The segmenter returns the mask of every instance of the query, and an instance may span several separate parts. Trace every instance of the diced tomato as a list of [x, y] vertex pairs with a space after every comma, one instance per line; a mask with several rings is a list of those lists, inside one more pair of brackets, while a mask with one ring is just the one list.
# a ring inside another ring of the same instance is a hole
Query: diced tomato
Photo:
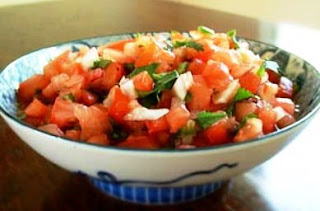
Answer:
[[69, 59], [69, 54], [72, 52], [69, 50], [67, 51], [66, 51], [57, 57], [47, 65], [44, 68], [44, 75], [47, 79], [51, 79], [54, 76], [59, 74], [63, 72], [63, 66]]
[[153, 88], [154, 84], [153, 80], [147, 71], [144, 71], [136, 75], [132, 78], [134, 85], [135, 89], [142, 91], [151, 91]]
[[211, 101], [213, 90], [208, 87], [206, 82], [202, 76], [200, 75], [194, 75], [193, 78], [194, 82], [189, 91], [191, 98], [190, 102], [187, 103], [187, 105], [190, 111], [196, 111], [209, 110], [210, 108]]
[[60, 128], [68, 127], [74, 125], [77, 121], [77, 120], [74, 114], [74, 103], [68, 100], [65, 100], [59, 97], [57, 97], [54, 103], [52, 110], [50, 121], [51, 123], [55, 124]]
[[127, 121], [121, 124], [127, 129], [125, 130], [130, 131], [131, 134], [137, 135], [141, 135], [146, 134], [146, 125], [145, 121]]
[[208, 86], [213, 89], [216, 89], [217, 91], [221, 91], [225, 89], [232, 80], [232, 76], [230, 76], [229, 71], [227, 66], [220, 62], [218, 62], [212, 61], [210, 60], [205, 68], [202, 73], [202, 75], [207, 82]]
[[288, 114], [286, 115], [280, 119], [277, 123], [277, 126], [281, 129], [288, 126], [292, 124], [296, 121], [294, 117], [292, 115]]
[[35, 127], [39, 127], [40, 126], [49, 123], [46, 120], [46, 118], [40, 117], [41, 118], [28, 116], [23, 120], [27, 123]]
[[269, 81], [275, 84], [278, 84], [280, 81], [280, 75], [275, 72], [271, 70], [267, 69], [266, 72], [267, 72]]
[[42, 75], [37, 74], [19, 84], [18, 95], [19, 100], [20, 100], [26, 103], [31, 102], [34, 97], [35, 94], [40, 90], [40, 91], [46, 87], [49, 83], [51, 81], [47, 79]]
[[156, 120], [150, 121], [146, 121], [146, 125], [148, 129], [149, 134], [150, 133], [154, 133], [162, 131], [165, 131], [170, 129], [165, 116], [163, 116]]
[[67, 130], [65, 133], [65, 136], [70, 139], [75, 140], [80, 140], [81, 131], [80, 130], [70, 129], [71, 130]]
[[195, 59], [189, 64], [188, 69], [188, 70], [192, 72], [193, 75], [201, 75], [206, 66], [206, 62], [205, 64], [202, 60], [198, 59]]
[[92, 82], [98, 79], [101, 79], [104, 75], [105, 70], [104, 70], [100, 68], [95, 68], [97, 69], [93, 69], [87, 72], [87, 80], [90, 82]]
[[95, 95], [88, 91], [84, 90], [82, 90], [81, 95], [81, 101], [80, 99], [81, 103], [82, 103], [88, 106], [92, 105], [96, 103], [97, 103], [97, 97]]
[[70, 78], [67, 74], [62, 73], [62, 74], [57, 75], [51, 78], [51, 83], [44, 89], [43, 89], [42, 93], [44, 97], [48, 99], [52, 99], [52, 98], [56, 97], [57, 93], [65, 87], [67, 82], [71, 79]]
[[228, 124], [226, 120], [224, 119], [222, 120], [221, 120], [209, 127], [205, 132], [205, 134], [211, 146], [212, 145], [219, 145], [229, 143], [232, 141], [233, 137], [228, 128]]
[[132, 148], [150, 149], [155, 149], [159, 148], [159, 146], [154, 139], [150, 136], [135, 136], [131, 135], [123, 142], [122, 142], [118, 145], [119, 147]]
[[43, 125], [39, 127], [38, 128], [38, 129], [49, 133], [57, 136], [64, 136], [64, 134], [62, 130], [55, 124], [45, 124], [47, 125]]
[[147, 65], [155, 61], [156, 54], [159, 50], [155, 43], [152, 43], [146, 46], [141, 47], [136, 59], [135, 64], [136, 67], [139, 67]]
[[122, 77], [123, 77], [125, 73], [124, 70], [123, 65], [114, 62], [110, 64], [105, 71], [104, 74], [102, 82], [102, 88], [110, 89], [119, 82]]
[[208, 50], [204, 51], [197, 51], [194, 56], [195, 59], [198, 59], [206, 63], [207, 61], [211, 59], [211, 58], [214, 53], [214, 51], [212, 50]]
[[159, 145], [162, 147], [167, 147], [170, 142], [170, 137], [171, 137], [170, 133], [167, 132], [169, 131], [164, 131], [160, 132], [157, 132], [152, 134], [152, 138], [153, 136], [154, 138], [158, 144]]
[[123, 119], [125, 115], [129, 113], [131, 109], [129, 105], [130, 101], [130, 99], [127, 95], [123, 94], [119, 87], [117, 86], [115, 86], [109, 94], [113, 95], [110, 100], [111, 101], [105, 104], [109, 104], [110, 105], [106, 105], [109, 109], [109, 115], [118, 122], [123, 122]]
[[90, 137], [87, 141], [89, 143], [101, 145], [109, 145], [109, 141], [110, 142], [106, 134], [98, 134], [100, 135], [95, 135]]
[[238, 78], [237, 76], [239, 75], [237, 71], [238, 71], [239, 62], [240, 58], [239, 54], [235, 51], [233, 50], [230, 50], [226, 51], [218, 51], [213, 54], [212, 59], [215, 61], [221, 62], [225, 64], [228, 68], [230, 73], [234, 78]]
[[175, 106], [177, 107], [172, 108], [166, 116], [167, 121], [170, 127], [170, 131], [171, 133], [175, 133], [181, 128], [186, 125], [190, 115], [188, 111], [180, 106]]
[[172, 90], [166, 90], [162, 91], [162, 92], [158, 106], [160, 108], [168, 108], [168, 110], [171, 106], [171, 103], [173, 96], [172, 92], [170, 91]]
[[134, 41], [134, 39], [123, 39], [125, 40], [121, 40], [117, 41], [107, 44], [107, 47], [110, 48], [121, 51], [125, 50], [124, 49], [125, 44], [129, 43]]
[[242, 102], [237, 102], [235, 106], [235, 116], [237, 121], [240, 122], [241, 122], [243, 118], [249, 114], [254, 113], [256, 113], [257, 109], [257, 107], [256, 103], [248, 101], [240, 101]]
[[275, 100], [273, 106], [275, 107], [279, 106], [281, 107], [287, 112], [291, 115], [293, 115], [295, 111], [295, 104], [291, 99], [287, 98], [275, 98]]
[[45, 117], [47, 114], [49, 110], [47, 106], [45, 105], [40, 101], [36, 98], [34, 98], [34, 100], [28, 106], [25, 110], [25, 112], [27, 116], [36, 117]]
[[76, 104], [74, 108], [74, 113], [75, 117], [79, 120], [79, 122], [81, 129], [81, 139], [84, 140], [88, 140], [88, 138], [105, 133], [111, 130], [111, 125], [109, 121], [107, 109], [101, 106], [95, 105], [88, 107], [80, 104]]
[[263, 134], [263, 125], [262, 120], [261, 120], [257, 118], [251, 118], [247, 120], [245, 124], [238, 132], [234, 138], [235, 143], [236, 142], [240, 142], [245, 141], [256, 138]]
[[260, 110], [259, 109], [258, 118], [262, 120], [263, 124], [263, 132], [266, 134], [270, 133], [274, 131], [275, 131], [276, 119], [276, 113], [270, 108], [264, 108]]
[[277, 97], [288, 98], [292, 98], [293, 94], [293, 85], [292, 81], [287, 78], [283, 76], [280, 78], [279, 87], [276, 97], [277, 95]]
[[278, 91], [278, 85], [268, 82], [267, 82], [263, 84], [259, 87], [258, 93], [261, 98], [266, 101], [272, 104], [275, 99], [276, 95]]
[[72, 75], [69, 79], [69, 80], [66, 81], [64, 85], [66, 87], [72, 87], [77, 86], [82, 89], [85, 89], [87, 85], [86, 82], [85, 77], [82, 75], [74, 74], [76, 75]]
[[228, 108], [228, 104], [211, 104], [210, 111], [213, 112], [217, 111], [226, 110]]
[[240, 77], [239, 80], [241, 87], [246, 89], [253, 93], [254, 94], [256, 93], [259, 87], [261, 81], [261, 77], [256, 74], [252, 73], [254, 72], [249, 71]]

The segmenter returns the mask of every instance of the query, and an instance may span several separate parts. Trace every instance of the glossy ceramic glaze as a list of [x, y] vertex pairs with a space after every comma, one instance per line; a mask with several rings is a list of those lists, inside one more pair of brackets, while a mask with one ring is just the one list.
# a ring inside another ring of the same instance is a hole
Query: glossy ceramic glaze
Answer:
[[[310, 65], [301, 59], [273, 46], [258, 42], [248, 40], [251, 49], [262, 56], [267, 56], [272, 60], [277, 61], [285, 74], [300, 86], [300, 90], [295, 100], [300, 106], [301, 111], [297, 116], [299, 121], [283, 130], [266, 136], [262, 138], [249, 141], [244, 143], [199, 149], [183, 150], [160, 150], [156, 151], [146, 150], [122, 149], [111, 147], [106, 147], [77, 142], [54, 136], [37, 130], [23, 123], [15, 117], [16, 109], [16, 101], [15, 92], [19, 83], [34, 74], [41, 72], [44, 65], [66, 49], [76, 50], [83, 45], [90, 46], [95, 46], [132, 36], [132, 34], [123, 34], [75, 41], [39, 50], [22, 57], [7, 66], [0, 75], [0, 101], [1, 115], [18, 136], [44, 157], [62, 167], [70, 171], [88, 175], [98, 188], [118, 198], [129, 201], [148, 204], [164, 204], [179, 203], [197, 199], [215, 190], [220, 186], [220, 182], [246, 171], [262, 163], [278, 152], [306, 126], [310, 119], [319, 108], [320, 97], [319, 93], [320, 79], [319, 73]], [[162, 35], [168, 36], [167, 32]]]

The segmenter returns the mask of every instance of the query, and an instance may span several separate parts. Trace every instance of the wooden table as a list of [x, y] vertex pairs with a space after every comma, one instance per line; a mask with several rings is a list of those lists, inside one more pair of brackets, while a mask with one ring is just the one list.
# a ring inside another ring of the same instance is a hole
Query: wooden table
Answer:
[[[68, 0], [0, 8], [0, 69], [14, 59], [32, 50], [59, 42], [81, 38], [122, 32], [175, 30], [185, 30], [192, 29], [199, 25], [206, 25], [214, 28], [218, 31], [226, 31], [233, 28], [237, 29], [240, 36], [256, 39], [275, 44], [299, 55], [306, 59], [319, 68], [319, 53], [315, 52], [320, 48], [319, 31], [285, 24], [274, 25], [255, 20], [211, 10], [202, 9], [163, 1], [127, 1], [123, 0], [111, 1], [86, 1]], [[311, 123], [288, 147], [268, 161], [256, 168], [229, 181], [222, 189], [215, 193], [195, 202], [165, 208], [169, 210], [296, 210], [320, 210], [320, 170], [319, 165], [320, 155], [319, 151], [320, 139], [317, 129], [320, 122], [319, 113]], [[70, 173], [49, 162], [33, 151], [16, 136], [1, 118], [0, 123], [0, 210], [119, 210], [123, 209], [144, 210], [158, 210], [164, 207], [148, 207], [129, 204], [116, 200], [102, 194], [90, 185], [86, 179]]]

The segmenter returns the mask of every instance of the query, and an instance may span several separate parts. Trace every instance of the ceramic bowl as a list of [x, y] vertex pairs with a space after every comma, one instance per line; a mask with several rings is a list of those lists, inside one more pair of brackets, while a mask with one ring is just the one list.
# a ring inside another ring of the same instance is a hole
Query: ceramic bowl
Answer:
[[[214, 191], [220, 187], [222, 182], [238, 174], [245, 172], [269, 159], [289, 143], [308, 123], [320, 106], [320, 73], [307, 62], [298, 57], [271, 45], [255, 41], [246, 40], [254, 52], [262, 56], [267, 54], [271, 60], [277, 61], [285, 74], [299, 85], [300, 89], [295, 98], [295, 102], [300, 105], [301, 112], [297, 115], [297, 122], [279, 131], [260, 138], [241, 143], [228, 144], [223, 146], [184, 150], [147, 150], [127, 149], [105, 146], [101, 146], [78, 142], [55, 136], [38, 130], [19, 120], [16, 116], [16, 92], [19, 83], [36, 73], [41, 73], [43, 66], [66, 49], [76, 50], [83, 45], [90, 47], [108, 43], [116, 40], [128, 38], [133, 34], [118, 34], [69, 42], [35, 51], [19, 58], [4, 68], [0, 75], [0, 113], [3, 118], [18, 136], [40, 154], [57, 165], [72, 172], [85, 174], [95, 186], [104, 192], [119, 199], [135, 203], [159, 205], [181, 203], [198, 199]], [[169, 33], [161, 33], [166, 37]]]

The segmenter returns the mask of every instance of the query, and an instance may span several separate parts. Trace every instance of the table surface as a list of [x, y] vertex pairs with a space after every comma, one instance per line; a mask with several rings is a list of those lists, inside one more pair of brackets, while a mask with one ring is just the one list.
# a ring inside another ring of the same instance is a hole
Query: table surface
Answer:
[[[132, 1], [119, 0], [115, 1], [108, 0], [102, 1], [84, 1], [68, 0], [0, 8], [0, 69], [16, 58], [30, 51], [59, 42], [94, 36], [123, 32], [181, 30], [193, 29], [198, 25], [206, 25], [214, 28], [218, 31], [226, 31], [233, 28], [237, 29], [240, 36], [259, 40], [274, 44], [292, 52], [304, 58], [316, 67], [320, 68], [319, 54], [315, 51], [320, 48], [319, 31], [312, 29], [285, 24], [272, 24], [221, 12], [161, 1], [136, 0]], [[304, 131], [288, 146], [278, 154], [263, 164], [246, 173], [233, 178], [217, 192], [197, 201], [181, 205], [165, 207], [169, 210], [206, 210], [210, 209], [223, 210], [320, 210], [320, 170], [319, 166], [320, 154], [318, 150], [320, 146], [320, 137], [316, 130], [320, 121], [319, 113]], [[164, 207], [148, 207], [124, 203], [104, 195], [91, 186], [86, 179], [70, 173], [51, 163], [36, 153], [19, 139], [5, 123], [0, 118], [0, 210], [98, 210], [102, 209], [115, 210], [122, 209], [145, 210], [156, 210]]]

